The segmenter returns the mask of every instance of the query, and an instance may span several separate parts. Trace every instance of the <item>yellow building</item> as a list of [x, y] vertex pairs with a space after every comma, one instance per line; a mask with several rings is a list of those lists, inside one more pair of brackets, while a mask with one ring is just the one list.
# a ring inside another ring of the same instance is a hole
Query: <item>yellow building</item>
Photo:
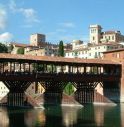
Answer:
[[28, 46], [25, 50], [25, 55], [29, 55], [42, 56], [57, 56], [58, 54], [58, 48], [53, 46], [47, 46], [45, 47], [33, 47], [29, 49], [29, 48]]

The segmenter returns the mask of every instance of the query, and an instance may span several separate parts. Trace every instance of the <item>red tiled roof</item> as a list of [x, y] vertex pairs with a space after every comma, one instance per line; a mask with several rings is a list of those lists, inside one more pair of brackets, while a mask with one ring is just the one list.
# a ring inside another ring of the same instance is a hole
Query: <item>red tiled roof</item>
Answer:
[[91, 45], [87, 47], [73, 50], [66, 50], [65, 53], [67, 53], [77, 51], [85, 51], [89, 50], [90, 47], [102, 46], [106, 45], [109, 46], [114, 45], [112, 46], [116, 45], [114, 46], [118, 45], [122, 45], [116, 42], [104, 42], [106, 43], [102, 43]]
[[117, 52], [124, 51], [124, 48], [119, 48], [121, 49], [115, 49], [103, 52], [105, 54], [106, 53]]
[[115, 31], [105, 31], [104, 34], [114, 34], [118, 32]]
[[12, 54], [4, 53], [0, 53], [0, 59], [11, 59], [22, 60], [29, 61], [27, 60], [32, 61], [40, 61], [49, 62], [53, 62], [58, 63], [56, 62], [63, 63], [73, 63], [77, 64], [75, 63], [80, 64], [78, 63], [82, 64], [80, 63], [93, 64], [119, 64], [119, 63], [108, 60], [96, 59], [89, 59], [73, 58], [57, 57], [53, 56], [55, 57], [45, 56], [40, 56], [26, 55]]
[[16, 46], [19, 47], [26, 47], [31, 45], [28, 44], [16, 43], [12, 42], [11, 44]]
[[89, 46], [90, 47], [100, 46], [105, 45], [121, 45], [119, 43], [115, 42], [104, 42], [106, 43], [101, 43]]

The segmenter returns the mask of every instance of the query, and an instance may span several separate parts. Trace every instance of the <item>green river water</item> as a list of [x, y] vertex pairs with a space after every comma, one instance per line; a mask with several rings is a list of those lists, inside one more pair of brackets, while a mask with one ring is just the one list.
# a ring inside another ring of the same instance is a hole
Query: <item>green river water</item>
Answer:
[[66, 107], [54, 106], [49, 106], [44, 109], [22, 109], [16, 108], [18, 109], [13, 109], [2, 107], [0, 107], [0, 127], [124, 127], [124, 104], [120, 104], [122, 105], [113, 106], [101, 105], [84, 105], [84, 107], [83, 108], [75, 107], [70, 107], [64, 106]]

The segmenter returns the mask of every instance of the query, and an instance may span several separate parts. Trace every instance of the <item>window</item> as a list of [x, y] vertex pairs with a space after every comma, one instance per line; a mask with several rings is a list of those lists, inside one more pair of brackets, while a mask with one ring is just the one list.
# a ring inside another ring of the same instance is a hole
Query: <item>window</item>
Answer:
[[93, 35], [93, 40], [95, 40], [95, 37]]
[[110, 41], [110, 37], [109, 35], [109, 39]]
[[116, 55], [113, 53], [112, 56], [113, 57]]
[[112, 37], [112, 40], [114, 40], [114, 34]]
[[117, 58], [120, 58], [120, 53], [117, 53]]
[[95, 58], [97, 58], [97, 52], [95, 52]]
[[98, 52], [98, 56], [100, 56], [100, 52]]
[[100, 28], [98, 31], [99, 35], [101, 32]]

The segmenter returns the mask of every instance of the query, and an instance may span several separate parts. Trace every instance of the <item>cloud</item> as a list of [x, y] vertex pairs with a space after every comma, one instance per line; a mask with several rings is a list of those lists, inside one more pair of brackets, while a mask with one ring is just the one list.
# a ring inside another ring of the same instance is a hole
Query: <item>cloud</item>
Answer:
[[21, 8], [20, 7], [19, 12], [23, 12], [22, 13], [25, 17], [27, 22], [39, 22], [39, 21], [36, 15], [36, 11], [33, 9], [31, 8], [27, 9]]
[[2, 8], [0, 8], [0, 30], [4, 30], [6, 26], [7, 22], [7, 15], [6, 11]]
[[66, 22], [62, 23], [59, 23], [60, 26], [68, 28], [74, 28], [75, 26], [75, 24], [71, 22]]
[[13, 36], [11, 33], [7, 32], [0, 34], [0, 42], [7, 42], [12, 40]]
[[14, 0], [10, 0], [9, 6], [10, 10], [13, 10], [11, 11], [16, 12], [18, 10], [17, 7], [17, 6]]
[[29, 23], [31, 23], [36, 22], [34, 23], [38, 22], [36, 23], [40, 22], [38, 18], [37, 17], [37, 12], [32, 8], [21, 8], [17, 7], [17, 5], [14, 0], [11, 0], [9, 6], [10, 10], [15, 13], [20, 13], [25, 17], [25, 21]]

